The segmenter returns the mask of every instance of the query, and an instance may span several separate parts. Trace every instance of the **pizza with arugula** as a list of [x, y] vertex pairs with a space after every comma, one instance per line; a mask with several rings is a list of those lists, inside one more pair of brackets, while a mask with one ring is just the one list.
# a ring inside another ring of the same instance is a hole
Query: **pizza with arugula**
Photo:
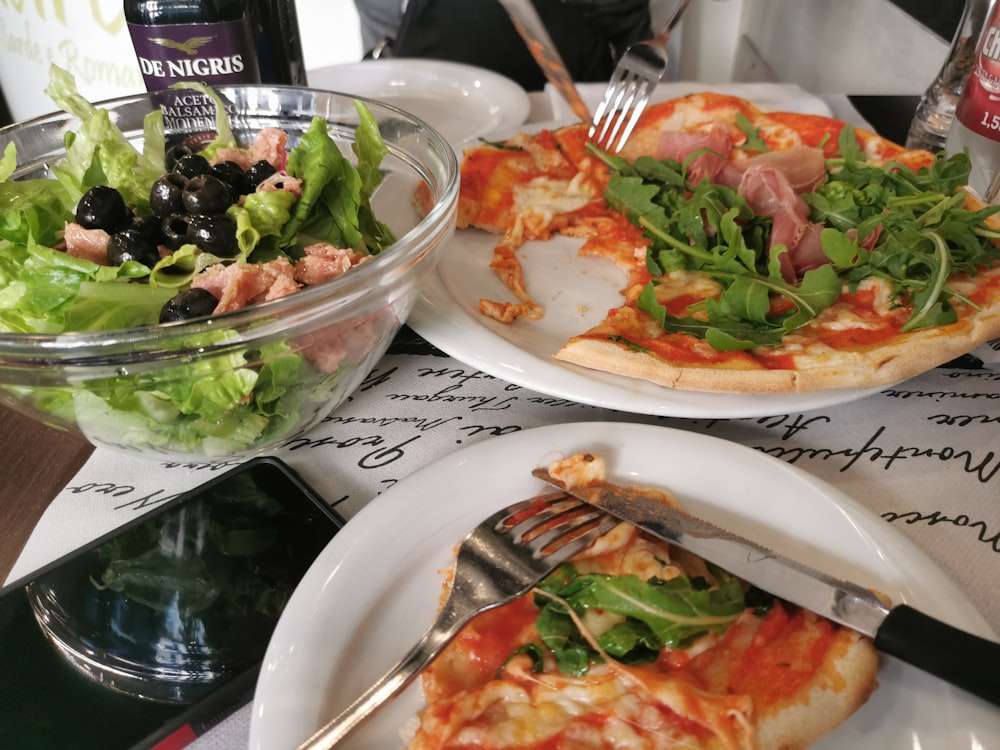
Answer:
[[985, 206], [966, 190], [969, 157], [907, 150], [871, 132], [825, 116], [763, 111], [744, 99], [703, 92], [650, 106], [620, 154], [608, 154], [591, 143], [584, 122], [467, 148], [463, 156], [459, 225], [498, 234], [491, 265], [511, 294], [507, 299], [481, 299], [480, 313], [508, 325], [531, 325], [545, 313], [522, 269], [519, 252], [545, 252], [544, 242], [557, 235], [580, 239], [580, 254], [605, 257], [623, 272], [622, 300], [599, 324], [572, 337], [554, 356], [565, 362], [687, 390], [763, 394], [874, 387], [904, 380], [964, 354], [1000, 334], [1000, 206]]
[[[870, 639], [758, 590], [696, 556], [622, 522], [517, 600], [480, 614], [467, 625], [421, 675], [426, 706], [405, 733], [408, 750], [467, 748], [483, 750], [790, 750], [809, 746], [849, 718], [876, 690], [879, 659]], [[571, 488], [605, 484], [605, 463], [600, 456], [586, 452], [550, 464], [549, 473]], [[671, 505], [676, 500], [663, 489], [631, 489]]]

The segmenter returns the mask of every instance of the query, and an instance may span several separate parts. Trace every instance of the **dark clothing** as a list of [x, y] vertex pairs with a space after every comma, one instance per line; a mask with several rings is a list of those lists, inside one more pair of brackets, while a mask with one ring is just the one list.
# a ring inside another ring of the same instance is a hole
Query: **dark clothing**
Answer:
[[[544, 75], [533, 59], [503, 7], [497, 0], [410, 0], [398, 34], [381, 56], [433, 58], [476, 65], [506, 75], [528, 90], [540, 90], [546, 81]], [[631, 43], [651, 36], [648, 0], [532, 0], [574, 80], [581, 81], [607, 81], [617, 60]]]

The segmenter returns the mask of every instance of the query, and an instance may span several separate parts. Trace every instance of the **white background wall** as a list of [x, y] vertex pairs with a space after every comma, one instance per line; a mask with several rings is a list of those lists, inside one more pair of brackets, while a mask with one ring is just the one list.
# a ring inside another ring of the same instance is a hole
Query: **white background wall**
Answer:
[[935, 77], [947, 54], [948, 45], [888, 0], [698, 0], [689, 7], [683, 25], [680, 78], [713, 82], [733, 80], [781, 80], [794, 82], [815, 93], [886, 94], [921, 94]]
[[[734, 80], [788, 80], [816, 93], [922, 93], [939, 70], [949, 46], [911, 19], [888, 0], [696, 0], [688, 10], [680, 32], [679, 79], [715, 82]], [[51, 111], [53, 105], [43, 93], [52, 61], [73, 71], [82, 94], [93, 100], [141, 91], [142, 86], [130, 41], [121, 16], [121, 0], [0, 0], [0, 85], [17, 120]], [[305, 60], [308, 68], [359, 61], [362, 54], [357, 14], [352, 0], [297, 0]], [[672, 0], [652, 0], [655, 17], [661, 19], [672, 7]]]
[[353, 0], [295, 0], [299, 19], [306, 69], [341, 63], [358, 62], [362, 56], [360, 33], [357, 14]]

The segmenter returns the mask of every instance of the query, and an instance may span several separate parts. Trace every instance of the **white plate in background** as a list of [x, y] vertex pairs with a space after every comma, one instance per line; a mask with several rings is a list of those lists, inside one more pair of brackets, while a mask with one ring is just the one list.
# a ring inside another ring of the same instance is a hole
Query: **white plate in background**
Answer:
[[[286, 750], [294, 747], [365, 690], [408, 650], [433, 620], [456, 544], [487, 515], [516, 500], [530, 497], [546, 489], [529, 471], [564, 455], [590, 450], [605, 457], [611, 481], [669, 488], [688, 510], [824, 571], [882, 591], [933, 616], [986, 637], [995, 637], [976, 609], [943, 572], [898, 530], [832, 487], [789, 464], [749, 448], [713, 437], [663, 427], [622, 423], [582, 423], [535, 428], [463, 447], [408, 476], [361, 509], [318, 557], [287, 604], [266, 653], [253, 704], [249, 744], [252, 750]], [[813, 748], [817, 750], [877, 750], [918, 747], [922, 750], [982, 750], [1000, 737], [1000, 713], [987, 703], [888, 657], [879, 675], [880, 688], [856, 714]], [[343, 744], [343, 748], [401, 748], [400, 729], [422, 706], [418, 680]]]
[[407, 58], [392, 58], [319, 68], [308, 71], [308, 83], [311, 88], [330, 90], [374, 99], [397, 107], [424, 120], [454, 145], [499, 129], [515, 127], [526, 122], [530, 109], [530, 101], [524, 89], [511, 79], [486, 69], [454, 62]]

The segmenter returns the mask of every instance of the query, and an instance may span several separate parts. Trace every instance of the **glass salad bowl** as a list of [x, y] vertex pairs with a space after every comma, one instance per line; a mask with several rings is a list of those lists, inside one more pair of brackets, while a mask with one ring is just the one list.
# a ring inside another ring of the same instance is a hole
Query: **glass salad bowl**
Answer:
[[[349, 397], [383, 354], [415, 303], [420, 283], [433, 268], [455, 227], [459, 177], [456, 155], [444, 138], [418, 119], [394, 107], [361, 99], [372, 117], [365, 119], [354, 97], [323, 91], [289, 87], [249, 86], [216, 89], [234, 139], [244, 147], [265, 127], [286, 131], [289, 150], [302, 141], [318, 116], [346, 164], [358, 164], [355, 143], [374, 122], [386, 150], [377, 168], [366, 175], [377, 185], [370, 197], [371, 213], [390, 230], [390, 245], [344, 273], [282, 297], [236, 310], [179, 321], [115, 327], [120, 311], [148, 296], [167, 294], [146, 275], [133, 278], [122, 272], [108, 281], [106, 266], [85, 278], [69, 303], [64, 283], [67, 275], [80, 274], [81, 263], [36, 241], [57, 210], [45, 206], [35, 216], [11, 209], [10, 190], [0, 198], [0, 399], [19, 411], [53, 427], [77, 432], [94, 444], [148, 455], [226, 457], [261, 453], [312, 427]], [[66, 179], [59, 166], [73, 160], [66, 153], [89, 125], [85, 102], [84, 115], [62, 112], [0, 129], [0, 149], [8, 149], [1, 165], [21, 197], [41, 180]], [[98, 103], [143, 160], [157, 102], [145, 94]], [[70, 329], [48, 324], [50, 310], [68, 319], [67, 311], [89, 322], [106, 316], [111, 327], [101, 330]], [[16, 148], [16, 167], [11, 169], [10, 143]], [[73, 209], [57, 221], [73, 221]]]

